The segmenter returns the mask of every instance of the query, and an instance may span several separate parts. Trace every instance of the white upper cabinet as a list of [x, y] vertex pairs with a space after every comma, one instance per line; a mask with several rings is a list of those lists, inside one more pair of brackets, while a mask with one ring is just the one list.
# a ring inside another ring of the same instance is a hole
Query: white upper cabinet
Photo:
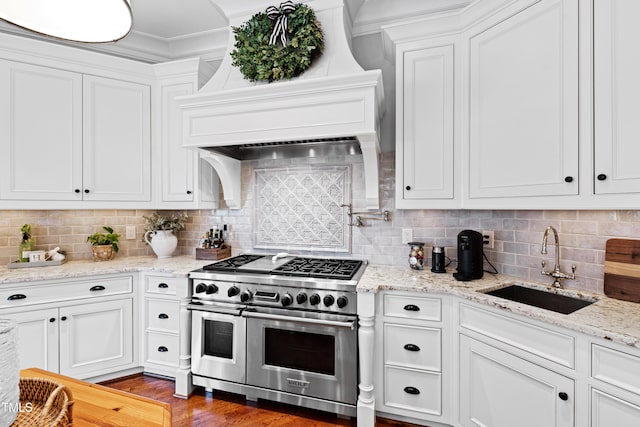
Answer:
[[150, 86], [94, 76], [84, 76], [83, 81], [83, 186], [84, 200], [143, 201], [151, 201], [151, 191]]
[[434, 46], [429, 43], [407, 43], [399, 47], [397, 53], [397, 93], [396, 166], [398, 177], [396, 191], [396, 208], [412, 208], [421, 207], [424, 199], [433, 199], [430, 207], [456, 207], [460, 201], [454, 199], [454, 127], [453, 116], [454, 76], [454, 49], [452, 44]]
[[469, 198], [578, 195], [578, 0], [542, 0], [506, 18], [496, 15], [501, 19], [476, 27], [469, 36], [469, 86], [467, 103], [469, 107], [468, 132], [469, 174]]
[[638, 51], [637, 43], [640, 38], [640, 27], [637, 22], [640, 17], [640, 2], [636, 0], [594, 0], [594, 66], [595, 146], [595, 194], [609, 194], [640, 193], [640, 123], [638, 115], [640, 111], [640, 55]]
[[82, 188], [82, 74], [20, 63], [0, 60], [0, 167], [0, 198], [14, 200], [77, 200], [83, 197], [73, 190]]

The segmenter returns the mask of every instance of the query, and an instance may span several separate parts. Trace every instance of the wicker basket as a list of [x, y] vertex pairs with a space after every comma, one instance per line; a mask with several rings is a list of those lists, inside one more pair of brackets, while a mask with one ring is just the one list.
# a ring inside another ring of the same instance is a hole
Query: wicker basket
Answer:
[[72, 421], [72, 407], [73, 403], [71, 391], [66, 386], [51, 380], [42, 378], [20, 378], [20, 410], [16, 419], [11, 427], [65, 427], [71, 425]]

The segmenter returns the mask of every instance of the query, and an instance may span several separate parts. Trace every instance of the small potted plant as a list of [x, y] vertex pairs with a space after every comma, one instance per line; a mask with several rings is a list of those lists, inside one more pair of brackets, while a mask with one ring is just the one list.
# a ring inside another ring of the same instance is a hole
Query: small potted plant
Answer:
[[105, 261], [113, 259], [115, 255], [119, 250], [118, 243], [120, 235], [115, 233], [112, 227], [104, 226], [102, 227], [105, 232], [97, 232], [87, 237], [87, 242], [92, 244], [93, 261]]
[[173, 233], [185, 228], [186, 221], [188, 217], [185, 212], [176, 212], [165, 215], [155, 212], [150, 216], [143, 216], [146, 222], [146, 231], [144, 237], [145, 242], [151, 246], [158, 258], [167, 258], [171, 257], [177, 246], [177, 238]]

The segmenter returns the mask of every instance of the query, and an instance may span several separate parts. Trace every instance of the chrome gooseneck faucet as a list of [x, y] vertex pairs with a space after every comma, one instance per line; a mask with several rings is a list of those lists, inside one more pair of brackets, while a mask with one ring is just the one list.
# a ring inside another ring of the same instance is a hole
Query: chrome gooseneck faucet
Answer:
[[557, 231], [553, 226], [548, 226], [544, 231], [541, 254], [546, 255], [547, 253], [547, 241], [549, 232], [552, 231], [554, 236], [555, 244], [555, 268], [551, 271], [545, 271], [546, 262], [542, 260], [542, 269], [541, 274], [550, 276], [554, 278], [553, 287], [560, 288], [561, 286], [560, 279], [568, 279], [572, 280], [575, 279], [576, 264], [572, 265], [572, 274], [562, 272], [560, 269], [559, 240]]

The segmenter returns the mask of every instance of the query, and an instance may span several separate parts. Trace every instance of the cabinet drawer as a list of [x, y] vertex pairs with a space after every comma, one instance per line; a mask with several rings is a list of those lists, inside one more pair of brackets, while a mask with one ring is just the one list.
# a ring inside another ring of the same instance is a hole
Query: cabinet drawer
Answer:
[[146, 361], [152, 363], [161, 364], [178, 368], [179, 364], [179, 339], [178, 335], [155, 332], [147, 332], [147, 336]]
[[125, 277], [98, 279], [87, 281], [69, 282], [30, 286], [18, 287], [7, 289], [0, 290], [0, 308], [7, 308], [18, 307], [51, 302], [100, 297], [133, 293], [132, 276]]
[[640, 358], [634, 355], [612, 349], [595, 344], [592, 344], [591, 355], [591, 373], [592, 377], [607, 383], [621, 388], [627, 390], [636, 394], [640, 394]]
[[179, 302], [175, 301], [160, 300], [148, 298], [146, 301], [146, 305], [147, 327], [151, 329], [174, 333], [179, 333], [179, 311], [180, 307]]
[[388, 317], [392, 317], [433, 321], [441, 321], [441, 300], [438, 298], [434, 298], [394, 295], [392, 294], [385, 294], [384, 299], [384, 315]]
[[388, 324], [384, 324], [384, 356], [385, 364], [392, 364], [406, 367], [436, 371], [441, 371], [441, 330], [436, 328], [429, 328]]
[[625, 400], [596, 389], [591, 389], [591, 426], [596, 427], [603, 427], [615, 425], [615, 427], [637, 427], [640, 419], [640, 406], [636, 403]]
[[464, 304], [460, 304], [459, 321], [461, 326], [467, 329], [481, 334], [567, 367], [575, 368], [575, 340], [573, 336], [567, 335], [529, 323], [523, 322], [513, 318], [494, 313]]
[[441, 374], [430, 372], [386, 366], [385, 369], [384, 404], [390, 407], [400, 408], [418, 412], [436, 415], [441, 415]]
[[152, 294], [183, 297], [188, 297], [188, 279], [186, 278], [165, 277], [157, 276], [147, 276], [145, 279], [145, 292]]

